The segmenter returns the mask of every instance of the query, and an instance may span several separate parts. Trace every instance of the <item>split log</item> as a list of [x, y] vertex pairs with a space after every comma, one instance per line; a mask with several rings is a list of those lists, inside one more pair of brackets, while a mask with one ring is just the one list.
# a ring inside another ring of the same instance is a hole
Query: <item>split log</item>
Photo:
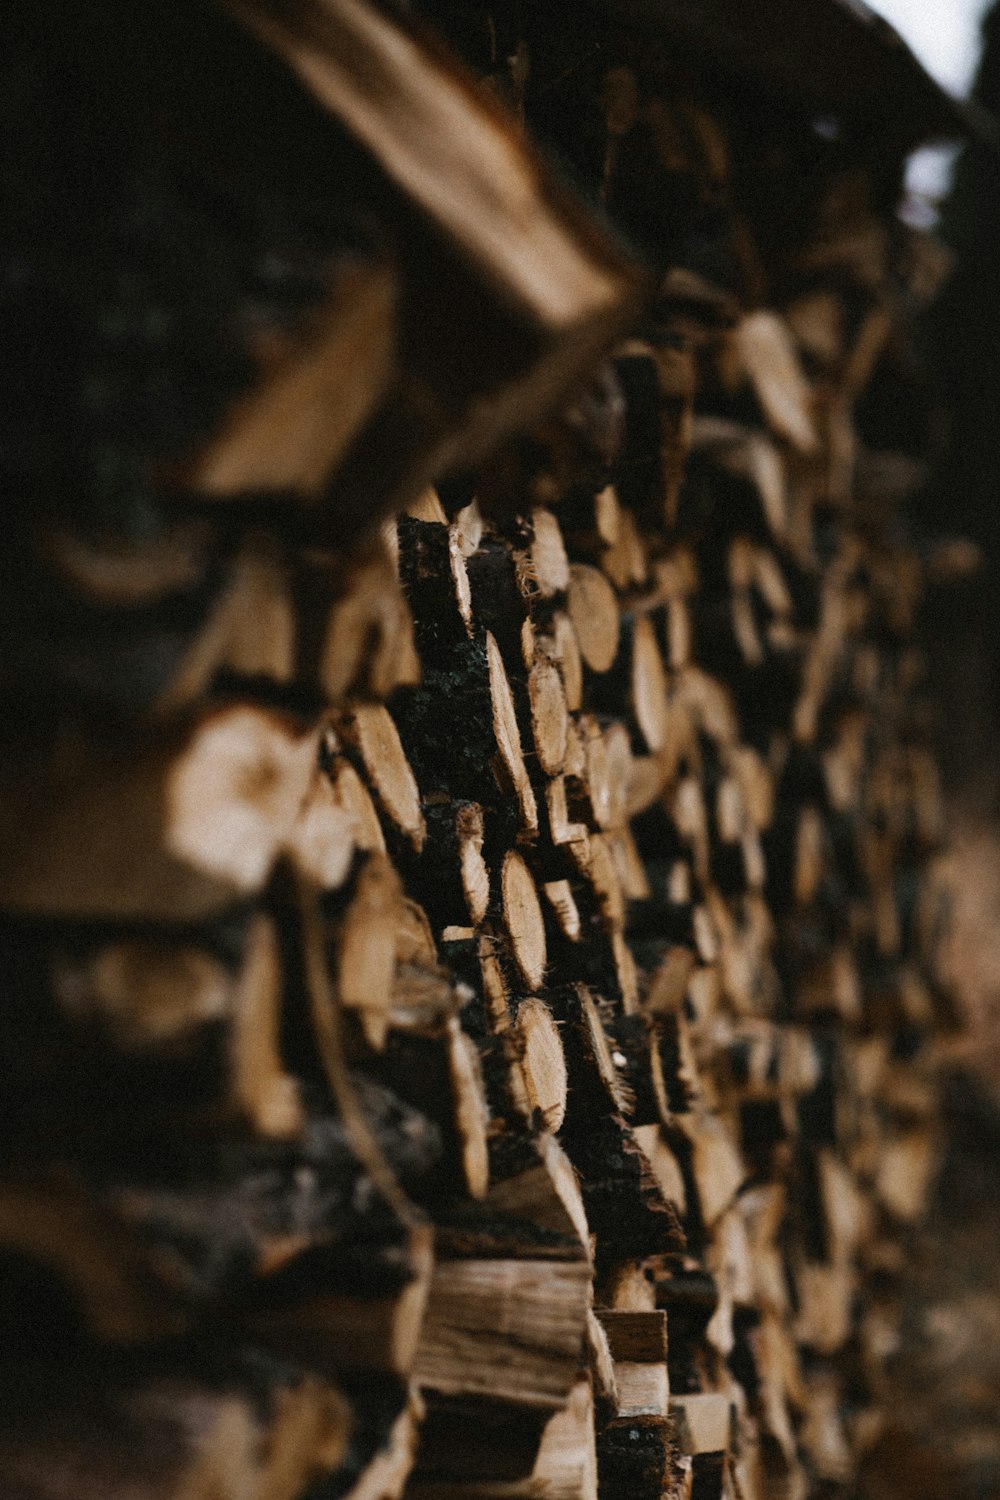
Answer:
[[519, 854], [512, 850], [505, 856], [501, 878], [501, 883], [504, 920], [521, 980], [530, 992], [536, 992], [542, 985], [546, 964], [546, 943], [543, 917], [535, 885], [527, 866]]
[[666, 1417], [668, 1413], [669, 1385], [667, 1366], [667, 1316], [661, 1311], [640, 1312], [597, 1309], [597, 1315], [605, 1331], [614, 1365], [617, 1391], [617, 1414], [619, 1418], [653, 1416]]
[[597, 1482], [593, 1402], [589, 1380], [580, 1380], [574, 1387], [564, 1408], [550, 1417], [542, 1432], [536, 1457], [529, 1473], [522, 1479], [487, 1478], [456, 1480], [424, 1478], [422, 1470], [406, 1492], [416, 1500], [509, 1500], [597, 1500]]
[[569, 1396], [582, 1361], [590, 1275], [586, 1260], [441, 1260], [434, 1276], [415, 1366], [415, 1378], [422, 1389], [456, 1397], [482, 1397], [548, 1411], [563, 1405]]
[[724, 1495], [734, 1413], [728, 1398], [720, 1394], [695, 1394], [671, 1399], [670, 1406], [680, 1452], [691, 1457], [693, 1481], [692, 1495], [711, 1500], [721, 1500]]
[[514, 1084], [515, 1092], [523, 1097], [523, 1112], [529, 1120], [537, 1119], [545, 1130], [558, 1132], [565, 1117], [567, 1102], [567, 1069], [559, 1032], [550, 1010], [542, 1001], [528, 999], [519, 1005], [514, 1023], [505, 1033], [505, 1040], [509, 1045], [512, 1070], [511, 1080], [520, 1079], [520, 1089]]
[[355, 751], [379, 802], [387, 815], [418, 852], [422, 846], [426, 833], [418, 788], [391, 716], [383, 706], [358, 704], [337, 722], [342, 740]]
[[574, 629], [584, 662], [593, 672], [602, 673], [609, 671], [617, 653], [619, 636], [619, 612], [613, 589], [599, 572], [583, 565], [575, 565], [571, 570], [568, 598], [569, 617]]
[[[349, 437], [368, 418], [337, 473], [340, 513], [357, 521], [370, 503], [372, 467], [382, 446], [395, 439], [395, 486], [380, 475], [386, 508], [415, 497], [443, 466], [474, 462], [533, 412], [541, 391], [556, 397], [587, 365], [633, 310], [640, 285], [616, 248], [583, 230], [577, 213], [514, 134], [465, 76], [396, 22], [355, 0], [314, 5], [293, 15], [242, 0], [231, 11], [281, 57], [323, 109], [361, 146], [400, 199], [398, 211], [413, 222], [399, 311], [404, 367], [384, 395], [370, 376], [364, 405], [337, 402]], [[265, 436], [294, 399], [301, 428], [288, 440], [294, 463], [280, 474], [286, 488], [327, 479], [341, 448], [316, 421], [317, 389], [329, 395], [328, 360], [316, 354], [311, 362], [319, 374], [295, 369], [246, 414], [221, 450], [230, 463], [221, 470], [229, 485], [262, 482], [247, 453], [274, 465], [276, 452]], [[457, 382], [409, 333], [416, 310], [426, 311], [428, 263], [436, 260], [453, 299], [460, 296], [469, 316], [464, 325], [486, 335]], [[498, 347], [520, 351], [512, 369], [497, 381], [492, 355]], [[375, 342], [368, 333], [354, 333], [360, 350], [385, 382], [385, 361], [374, 361]], [[416, 397], [421, 380], [433, 390], [432, 413]], [[313, 400], [302, 404], [300, 390], [308, 389]], [[308, 437], [323, 433], [310, 452]], [[445, 163], [441, 143], [450, 142]]]
[[675, 1207], [663, 1195], [650, 1166], [621, 1117], [609, 1114], [592, 1122], [588, 1133], [574, 1133], [569, 1123], [563, 1133], [566, 1150], [581, 1178], [587, 1221], [596, 1236], [596, 1253], [599, 1262], [611, 1263], [640, 1256], [660, 1254], [683, 1246], [684, 1239]]
[[318, 763], [319, 736], [315, 728], [255, 706], [237, 704], [214, 710], [172, 738], [137, 736], [129, 743], [111, 745], [69, 737], [68, 743], [11, 747], [6, 758], [2, 799], [5, 853], [0, 878], [0, 900], [7, 910], [79, 918], [125, 918], [180, 922], [205, 920], [262, 889], [281, 850], [289, 841]]
[[184, 481], [203, 494], [224, 497], [255, 490], [296, 491], [312, 499], [320, 495], [356, 437], [384, 401], [394, 379], [399, 335], [399, 283], [391, 267], [359, 264], [343, 270], [303, 346], [273, 351], [258, 377], [258, 387], [231, 407], [219, 429], [186, 468]]

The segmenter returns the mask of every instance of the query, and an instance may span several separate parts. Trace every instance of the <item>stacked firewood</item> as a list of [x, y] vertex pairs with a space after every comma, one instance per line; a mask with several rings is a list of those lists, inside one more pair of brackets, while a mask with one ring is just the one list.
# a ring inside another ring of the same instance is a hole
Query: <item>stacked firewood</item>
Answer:
[[[565, 196], [494, 101], [422, 34], [355, 0], [214, 7], [108, 7], [54, 45], [25, 6], [24, 33], [77, 84], [87, 65], [95, 120], [134, 130], [102, 180], [73, 179], [98, 224], [48, 262], [16, 216], [4, 253], [21, 300], [0, 305], [14, 366], [3, 452], [16, 544], [5, 549], [0, 875], [5, 1113], [0, 1209], [6, 1328], [0, 1462], [10, 1500], [142, 1495], [150, 1500], [515, 1500], [844, 1495], [882, 1423], [880, 1365], [894, 1338], [898, 1282], [934, 1165], [935, 1039], [949, 1015], [933, 974], [946, 903], [932, 868], [942, 831], [912, 628], [926, 569], [898, 519], [927, 440], [906, 319], [937, 274], [933, 250], [887, 216], [886, 167], [788, 107], [758, 116], [615, 27], [561, 97], [557, 27], [467, 5], [431, 17], [546, 145], [587, 140], [591, 186], [654, 268], [642, 273], [588, 210]], [[70, 401], [38, 375], [37, 317], [57, 281], [67, 305]], [[40, 185], [34, 156], [11, 176], [28, 226]], [[198, 122], [164, 59], [194, 56]]]

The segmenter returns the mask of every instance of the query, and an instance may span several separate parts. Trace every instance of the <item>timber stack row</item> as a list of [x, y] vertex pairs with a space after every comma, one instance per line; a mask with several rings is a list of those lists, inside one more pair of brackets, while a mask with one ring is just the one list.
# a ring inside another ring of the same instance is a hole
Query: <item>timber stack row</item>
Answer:
[[[547, 7], [519, 29], [513, 11], [437, 6], [430, 17], [470, 64], [362, 2], [192, 4], [106, 7], [45, 52], [57, 83], [85, 73], [102, 163], [52, 187], [29, 151], [11, 171], [16, 211], [2, 251], [19, 299], [0, 306], [10, 363], [2, 453], [15, 543], [5, 549], [0, 805], [3, 1355], [0, 1466], [7, 1500], [749, 1500], [850, 1494], [884, 1419], [881, 1363], [894, 1344], [897, 1289], [934, 1166], [935, 1050], [951, 1015], [933, 974], [946, 904], [933, 870], [943, 831], [912, 628], [931, 564], [908, 543], [899, 507], [919, 475], [929, 433], [908, 322], [939, 273], [933, 246], [892, 219], [889, 164], [789, 103], [765, 112], [610, 20], [576, 72]], [[577, 177], [646, 256], [644, 270], [531, 153], [524, 127], [548, 146], [578, 142]], [[46, 261], [32, 225], [67, 192], [89, 224]], [[55, 304], [71, 389], [38, 372], [37, 320]]]

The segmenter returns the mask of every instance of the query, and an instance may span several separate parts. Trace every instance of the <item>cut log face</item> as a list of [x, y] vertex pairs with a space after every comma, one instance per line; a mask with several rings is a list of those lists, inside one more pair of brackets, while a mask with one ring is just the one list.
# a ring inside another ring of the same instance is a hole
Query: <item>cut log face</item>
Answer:
[[534, 745], [542, 770], [548, 775], [559, 775], [565, 761], [568, 722], [566, 702], [561, 677], [555, 665], [541, 655], [533, 664], [528, 680], [528, 691], [531, 704], [531, 716]]
[[504, 919], [521, 979], [531, 993], [542, 986], [546, 964], [546, 942], [544, 922], [535, 884], [526, 864], [519, 854], [512, 850], [505, 856], [501, 878]]
[[172, 771], [166, 788], [168, 824], [166, 846], [197, 869], [229, 882], [246, 892], [261, 888], [301, 809], [317, 759], [318, 745], [315, 734], [297, 734], [279, 721], [249, 709], [232, 708], [201, 725]]
[[578, 712], [582, 706], [583, 694], [583, 672], [580, 645], [570, 616], [560, 611], [556, 613], [553, 619], [556, 658], [561, 668], [566, 698], [567, 708], [572, 712]]
[[618, 607], [613, 588], [597, 570], [583, 565], [575, 565], [571, 568], [568, 598], [569, 617], [575, 631], [581, 656], [588, 667], [596, 673], [608, 672], [617, 654], [620, 627]]
[[551, 906], [562, 933], [572, 941], [577, 941], [581, 932], [581, 921], [572, 890], [572, 886], [568, 880], [545, 882], [544, 893]]
[[426, 832], [417, 785], [392, 718], [383, 706], [358, 704], [342, 727], [345, 738], [355, 746], [377, 797], [387, 814], [418, 851], [422, 846]]
[[338, 987], [340, 1002], [347, 1007], [361, 1012], [369, 1037], [378, 1044], [383, 1037], [392, 1001], [396, 962], [397, 908], [401, 895], [398, 877], [385, 855], [372, 854], [359, 875], [355, 892], [344, 919], [338, 945]]
[[527, 1000], [519, 1006], [515, 1023], [508, 1034], [519, 1052], [519, 1065], [524, 1081], [525, 1100], [529, 1117], [537, 1111], [545, 1129], [555, 1132], [560, 1129], [566, 1114], [567, 1069], [559, 1032], [551, 1012], [541, 1001]]
[[372, 820], [377, 830], [377, 820], [372, 809], [367, 833], [358, 829], [359, 819], [344, 803], [328, 774], [317, 768], [286, 845], [290, 858], [306, 879], [322, 889], [332, 891], [342, 885], [348, 874], [357, 842], [363, 847], [370, 847]]
[[523, 757], [520, 735], [510, 684], [498, 646], [492, 634], [487, 632], [486, 642], [493, 730], [503, 773], [516, 794], [525, 828], [531, 831], [537, 830], [537, 806]]
[[557, 521], [550, 511], [536, 509], [532, 514], [533, 539], [531, 553], [532, 566], [538, 589], [543, 598], [551, 598], [566, 592], [570, 583], [570, 570], [562, 535]]
[[666, 747], [669, 734], [667, 711], [667, 684], [662, 660], [653, 628], [647, 616], [636, 621], [632, 645], [632, 694], [635, 716], [649, 750], [654, 753], [661, 751]]
[[733, 1415], [729, 1400], [721, 1394], [705, 1394], [672, 1398], [671, 1413], [676, 1424], [681, 1451], [696, 1457], [729, 1452]]
[[[326, 772], [332, 789], [334, 810], [344, 813], [348, 820], [354, 844], [362, 851], [385, 852], [385, 841], [372, 798], [354, 768], [343, 757], [336, 757]], [[292, 854], [294, 859], [298, 853], [299, 827], [293, 830]], [[310, 819], [312, 798], [309, 797], [299, 818]], [[315, 877], [315, 870], [307, 868], [306, 873]]]
[[498, 1139], [494, 1134], [494, 1169], [485, 1208], [488, 1214], [506, 1215], [552, 1233], [579, 1253], [589, 1254], [590, 1236], [578, 1179], [571, 1163], [553, 1135], [543, 1133], [532, 1137], [514, 1137], [518, 1157], [509, 1171], [510, 1163], [499, 1164]]
[[741, 355], [758, 398], [773, 428], [803, 452], [815, 449], [816, 439], [810, 413], [810, 393], [784, 322], [772, 313], [763, 311], [744, 317], [737, 334]]
[[44, 747], [20, 767], [13, 756], [8, 760], [4, 791], [6, 850], [0, 882], [0, 897], [8, 909], [113, 919], [117, 916], [184, 922], [201, 920], [262, 889], [294, 829], [318, 761], [318, 732], [254, 705], [237, 705], [208, 714], [179, 740], [162, 748], [145, 735], [121, 752], [80, 745], [51, 756], [46, 771]]
[[639, 1363], [665, 1363], [667, 1356], [667, 1315], [661, 1311], [640, 1312], [600, 1309], [597, 1314], [607, 1337], [612, 1357], [616, 1362], [624, 1360]]
[[483, 819], [481, 809], [472, 805], [458, 812], [457, 833], [460, 849], [461, 880], [470, 920], [474, 926], [482, 921], [488, 908], [490, 893], [489, 872], [482, 854], [483, 838]]

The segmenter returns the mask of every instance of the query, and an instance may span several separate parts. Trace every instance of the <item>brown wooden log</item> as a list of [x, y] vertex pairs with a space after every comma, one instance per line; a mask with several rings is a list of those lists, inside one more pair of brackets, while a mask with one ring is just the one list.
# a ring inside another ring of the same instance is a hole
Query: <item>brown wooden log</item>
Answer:
[[528, 1137], [516, 1129], [493, 1133], [491, 1140], [491, 1178], [489, 1192], [483, 1206], [486, 1213], [519, 1219], [557, 1236], [563, 1241], [589, 1256], [591, 1240], [578, 1178], [570, 1161], [555, 1137], [547, 1132]]
[[549, 833], [553, 843], [558, 846], [587, 846], [587, 824], [571, 818], [569, 796], [565, 777], [552, 778], [546, 788], [546, 808]]
[[561, 669], [567, 705], [570, 712], [577, 712], [582, 706], [583, 684], [583, 670], [579, 642], [570, 615], [558, 610], [552, 620], [555, 648], [554, 655]]
[[714, 1225], [732, 1201], [747, 1174], [737, 1148], [722, 1122], [710, 1114], [700, 1112], [678, 1116], [678, 1123], [692, 1145], [692, 1170], [698, 1193], [701, 1216], [706, 1227]]
[[[397, 568], [382, 536], [356, 548], [343, 560], [336, 554], [322, 554], [319, 570], [326, 575], [325, 592], [329, 600], [316, 647], [316, 661], [305, 663], [327, 701], [339, 705], [350, 691], [384, 699], [398, 687], [418, 682], [422, 670], [414, 639], [414, 622], [400, 588]], [[301, 569], [297, 588], [302, 589]]]
[[440, 1129], [443, 1149], [436, 1171], [420, 1184], [421, 1199], [459, 1192], [481, 1199], [489, 1186], [488, 1136], [490, 1117], [478, 1051], [472, 1039], [462, 1031], [455, 1011], [456, 1001], [451, 984], [441, 975], [438, 990], [413, 990], [409, 974], [404, 975], [408, 986], [401, 998], [399, 971], [378, 1058], [365, 1057], [366, 1076], [375, 1077]]
[[763, 311], [744, 317], [737, 332], [740, 353], [761, 404], [773, 428], [802, 451], [809, 452], [816, 444], [811, 418], [808, 386], [798, 363], [793, 344], [785, 324], [772, 313]]
[[493, 636], [487, 631], [486, 643], [493, 728], [501, 766], [504, 774], [516, 795], [525, 827], [530, 831], [537, 830], [537, 810], [535, 798], [524, 761], [519, 730], [510, 685], [499, 649]]
[[589, 1380], [580, 1380], [574, 1387], [563, 1409], [550, 1417], [543, 1430], [534, 1462], [529, 1473], [521, 1479], [487, 1478], [456, 1480], [425, 1478], [421, 1475], [408, 1487], [407, 1494], [415, 1500], [459, 1500], [462, 1496], [474, 1500], [544, 1500], [550, 1496], [566, 1500], [596, 1500], [597, 1488], [593, 1401]]
[[47, 530], [39, 542], [48, 563], [69, 590], [93, 603], [112, 608], [126, 609], [148, 604], [196, 585], [203, 577], [216, 537], [216, 530], [207, 519], [172, 518], [152, 537], [95, 536], [65, 520]]
[[503, 915], [520, 978], [530, 992], [536, 991], [542, 986], [546, 964], [546, 943], [544, 923], [536, 887], [526, 863], [516, 851], [511, 850], [505, 856], [501, 876]]
[[384, 849], [384, 841], [373, 804], [354, 770], [341, 757], [334, 763], [333, 735], [328, 733], [320, 756], [325, 763], [318, 767], [300, 808], [286, 844], [289, 859], [306, 880], [323, 890], [332, 891], [340, 887], [348, 875], [356, 849]]
[[[340, 751], [338, 742], [329, 728], [324, 735], [321, 755], [322, 769], [329, 780], [332, 791], [333, 808], [347, 814], [355, 847], [363, 851], [385, 853], [385, 840], [372, 798], [355, 769]], [[313, 794], [311, 789], [293, 831], [296, 847], [300, 832], [300, 821], [309, 817]], [[319, 800], [326, 800], [325, 787], [321, 793], [317, 793]]]
[[703, 1393], [671, 1398], [670, 1407], [680, 1452], [691, 1457], [693, 1479], [692, 1494], [721, 1500], [725, 1492], [727, 1461], [732, 1439], [734, 1413], [728, 1397], [720, 1394]]
[[588, 1221], [596, 1237], [598, 1260], [608, 1264], [625, 1259], [663, 1253], [684, 1244], [675, 1207], [664, 1196], [649, 1164], [621, 1116], [608, 1115], [593, 1120], [587, 1133], [574, 1130], [572, 1117], [562, 1131], [566, 1149], [581, 1178]]
[[[192, 1128], [207, 1121], [248, 1122], [265, 1136], [295, 1136], [302, 1123], [297, 1083], [286, 1070], [278, 1048], [284, 975], [273, 921], [259, 912], [198, 942], [189, 931], [128, 938], [99, 928], [58, 939], [45, 929], [13, 923], [6, 928], [3, 986], [7, 1017], [0, 1047], [16, 1119], [8, 1134], [20, 1140], [19, 1151], [46, 1151], [67, 1132], [131, 1134], [186, 1121]], [[39, 1069], [48, 1078], [47, 1088], [38, 1093]]]
[[159, 715], [174, 714], [202, 698], [210, 689], [213, 678], [224, 673], [251, 680], [262, 679], [288, 686], [296, 676], [296, 646], [299, 634], [287, 556], [275, 540], [259, 533], [248, 536], [234, 561], [220, 595], [209, 612], [206, 623], [190, 645], [168, 687], [157, 698], [153, 710]]
[[510, 1048], [512, 1088], [528, 1120], [538, 1120], [544, 1129], [557, 1133], [565, 1118], [567, 1098], [567, 1069], [559, 1032], [550, 1010], [542, 1001], [529, 999], [520, 1003], [514, 1023], [504, 1034]]
[[569, 1086], [574, 1096], [579, 1096], [582, 1107], [602, 1110], [610, 1108], [627, 1114], [633, 1105], [624, 1071], [614, 1062], [612, 1041], [605, 1028], [598, 1004], [585, 986], [579, 984], [548, 992], [547, 1002], [560, 1025], [567, 1065]]
[[[296, 1277], [294, 1263], [254, 1289], [253, 1300], [239, 1313], [239, 1323], [249, 1336], [278, 1357], [309, 1368], [333, 1370], [364, 1390], [364, 1381], [387, 1373], [408, 1381], [414, 1368], [429, 1294], [432, 1272], [431, 1233], [426, 1225], [416, 1225], [394, 1246], [364, 1246], [367, 1272], [360, 1287], [356, 1268], [352, 1288], [348, 1261], [339, 1273], [331, 1266], [326, 1277]], [[400, 1248], [405, 1254], [405, 1280], [399, 1277]]]
[[605, 1331], [614, 1363], [618, 1398], [617, 1413], [618, 1417], [666, 1416], [668, 1411], [669, 1383], [667, 1368], [667, 1319], [665, 1313], [657, 1310], [643, 1311], [597, 1308], [597, 1315]]
[[667, 709], [667, 685], [665, 671], [653, 627], [647, 615], [635, 621], [632, 643], [631, 694], [633, 711], [649, 751], [655, 754], [665, 749], [669, 738], [669, 727]]
[[415, 517], [412, 513], [397, 523], [399, 575], [415, 620], [421, 659], [428, 663], [439, 659], [449, 646], [468, 638], [471, 632], [472, 600], [465, 555], [457, 533], [449, 530], [443, 510], [439, 520]]
[[544, 882], [543, 891], [550, 905], [562, 934], [573, 943], [581, 936], [581, 920], [570, 881], [566, 879]]
[[[371, 484], [371, 463], [393, 434], [398, 478], [385, 497], [397, 504], [420, 492], [442, 467], [473, 463], [536, 410], [541, 394], [553, 399], [578, 375], [628, 316], [638, 289], [619, 253], [582, 226], [579, 218], [502, 117], [464, 75], [399, 25], [355, 0], [315, 5], [292, 16], [241, 0], [233, 12], [283, 58], [321, 105], [357, 140], [414, 213], [402, 302], [403, 329], [427, 310], [426, 263], [436, 257], [453, 302], [459, 297], [467, 312], [466, 331], [485, 335], [478, 355], [469, 347], [462, 378], [403, 336], [410, 366], [359, 440], [339, 479], [341, 509], [356, 515], [362, 483]], [[498, 337], [508, 352], [502, 380], [493, 373]], [[417, 400], [416, 381], [430, 383], [432, 402]]]
[[343, 741], [354, 749], [379, 802], [387, 815], [418, 852], [427, 834], [417, 784], [401, 743], [397, 729], [387, 710], [381, 705], [358, 704], [338, 720], [338, 728]]
[[531, 515], [530, 580], [542, 599], [549, 600], [565, 593], [569, 587], [570, 579], [569, 564], [558, 520], [550, 511], [536, 507]]
[[490, 873], [483, 854], [484, 834], [483, 808], [478, 803], [435, 800], [423, 803], [423, 814], [427, 832], [420, 859], [416, 861], [407, 860], [404, 866], [409, 883], [415, 887], [417, 882], [437, 930], [467, 924], [478, 927], [486, 916], [490, 900]]
[[611, 1060], [619, 1071], [627, 1088], [630, 1118], [635, 1126], [652, 1125], [669, 1121], [670, 1111], [655, 1025], [647, 1015], [633, 1014], [614, 1018], [607, 1027], [611, 1044]]
[[613, 663], [617, 653], [619, 636], [619, 613], [614, 593], [610, 585], [599, 572], [584, 565], [573, 565], [570, 571], [570, 583], [568, 597], [568, 613], [576, 634], [582, 659], [593, 672], [606, 673]]
[[421, 1388], [455, 1396], [479, 1396], [551, 1410], [562, 1405], [574, 1385], [583, 1354], [590, 1272], [585, 1260], [442, 1260], [433, 1280], [415, 1367], [415, 1377]]
[[[365, 1182], [341, 1122], [313, 1115], [300, 1139], [286, 1142], [255, 1140], [244, 1133], [199, 1140], [176, 1158], [171, 1175], [143, 1162], [142, 1137], [129, 1145], [113, 1176], [96, 1168], [85, 1138], [76, 1142], [77, 1163], [66, 1152], [48, 1168], [36, 1166], [30, 1177], [5, 1177], [0, 1246], [31, 1274], [39, 1267], [72, 1293], [88, 1331], [106, 1341], [136, 1346], [194, 1326], [208, 1298], [254, 1318], [293, 1287], [297, 1300], [322, 1302], [328, 1327], [339, 1327], [336, 1358], [349, 1366], [359, 1347], [369, 1367], [395, 1357], [391, 1351], [412, 1345], [413, 1313], [419, 1325], [420, 1286], [428, 1265], [426, 1226], [402, 1222]], [[441, 1144], [425, 1120], [367, 1082], [363, 1092], [371, 1131], [401, 1175], [417, 1180], [433, 1166]], [[353, 1295], [346, 1277], [362, 1246], [368, 1258], [365, 1297]], [[392, 1135], [400, 1108], [412, 1127], [408, 1144]], [[347, 1329], [367, 1329], [355, 1347]]]
[[528, 676], [528, 693], [531, 710], [532, 737], [540, 766], [547, 775], [554, 776], [561, 772], [565, 760], [568, 723], [566, 700], [561, 676], [554, 662], [544, 654], [538, 653]]
[[378, 1047], [384, 1041], [393, 994], [396, 960], [397, 910], [401, 897], [400, 881], [385, 855], [371, 854], [361, 868], [347, 909], [333, 936], [336, 956], [337, 991], [341, 1005], [358, 1012], [369, 1039]]
[[385, 398], [394, 377], [397, 357], [399, 283], [390, 266], [358, 264], [344, 271], [303, 346], [271, 352], [259, 378], [259, 387], [232, 407], [222, 426], [185, 470], [184, 481], [205, 494], [224, 497], [251, 490], [297, 491], [315, 499], [322, 491], [354, 439]]
[[0, 808], [4, 823], [5, 855], [0, 873], [0, 900], [8, 910], [53, 915], [179, 921], [204, 919], [262, 889], [294, 826], [318, 763], [319, 731], [288, 716], [249, 704], [216, 708], [173, 736], [135, 736], [113, 745], [69, 735], [63, 744], [12, 748], [6, 759]]
[[8, 1257], [15, 1256], [22, 1267], [45, 1271], [60, 1289], [68, 1289], [78, 1317], [91, 1332], [105, 1342], [135, 1346], [183, 1332], [186, 1319], [167, 1288], [149, 1283], [140, 1248], [123, 1233], [121, 1223], [72, 1186], [30, 1179], [24, 1182], [5, 1182], [0, 1190], [0, 1242]]

